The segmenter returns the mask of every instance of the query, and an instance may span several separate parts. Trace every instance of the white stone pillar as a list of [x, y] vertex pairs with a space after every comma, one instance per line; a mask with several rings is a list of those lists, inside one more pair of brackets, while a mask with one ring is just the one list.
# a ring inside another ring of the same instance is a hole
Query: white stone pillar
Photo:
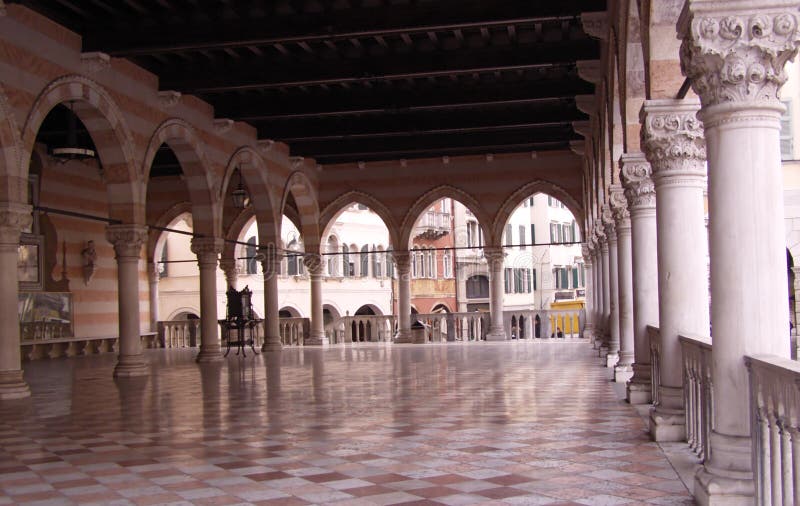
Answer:
[[679, 23], [682, 68], [703, 103], [699, 116], [704, 124], [708, 156], [713, 348], [712, 352], [713, 414], [710, 455], [696, 476], [695, 495], [700, 504], [750, 505], [755, 502], [751, 447], [751, 416], [746, 394], [749, 384], [743, 356], [765, 354], [789, 358], [788, 307], [786, 299], [787, 276], [784, 230], [782, 171], [780, 155], [780, 117], [784, 108], [779, 99], [779, 90], [786, 79], [784, 64], [795, 56], [800, 40], [800, 1], [764, 0], [757, 2], [715, 2], [691, 0], [685, 4]]
[[114, 371], [114, 377], [123, 377], [142, 376], [148, 374], [148, 366], [142, 355], [141, 346], [139, 291], [139, 264], [142, 246], [147, 240], [147, 228], [139, 225], [122, 224], [120, 225], [109, 225], [106, 230], [106, 238], [114, 247], [117, 263], [118, 291], [118, 315], [119, 329], [118, 362]]
[[279, 352], [282, 348], [280, 332], [279, 306], [278, 293], [278, 279], [280, 271], [280, 266], [281, 258], [277, 250], [274, 246], [266, 246], [259, 248], [259, 253], [262, 258], [262, 267], [264, 278], [264, 295], [265, 299], [264, 318], [264, 341], [262, 347], [262, 351], [267, 352]]
[[410, 253], [407, 251], [394, 251], [392, 255], [396, 264], [398, 280], [398, 329], [394, 339], [394, 343], [412, 343], [411, 327], [411, 262]]
[[647, 330], [648, 325], [658, 326], [658, 284], [655, 188], [651, 176], [651, 168], [643, 153], [622, 154], [621, 163], [621, 181], [624, 186], [630, 212], [632, 248], [634, 351], [633, 376], [627, 386], [627, 401], [632, 404], [648, 404], [652, 401], [651, 384], [650, 346]]
[[158, 330], [159, 312], [158, 299], [159, 274], [156, 262], [148, 262], [149, 300], [150, 331], [157, 332]]
[[620, 338], [619, 315], [619, 309], [618, 244], [616, 226], [610, 206], [608, 203], [603, 210], [603, 223], [608, 247], [609, 283], [609, 332], [608, 351], [606, 355], [606, 367], [614, 367], [617, 363], [619, 359]]
[[29, 227], [32, 221], [31, 206], [22, 204], [5, 203], [0, 206], [0, 279], [4, 288], [0, 292], [0, 400], [18, 399], [30, 396], [30, 390], [24, 379], [21, 367], [19, 313], [18, 314], [19, 298], [17, 269], [20, 232]]
[[602, 313], [601, 320], [603, 323], [603, 334], [600, 349], [601, 356], [605, 356], [608, 353], [610, 340], [610, 316], [611, 312], [610, 303], [610, 274], [609, 251], [609, 244], [602, 226], [598, 230], [598, 239], [600, 243], [602, 272], [602, 276], [601, 280], [602, 286]]
[[633, 303], [632, 256], [631, 221], [626, 198], [622, 186], [612, 186], [610, 197], [610, 203], [616, 226], [617, 238], [617, 249], [618, 311], [619, 351], [618, 362], [615, 368], [614, 378], [617, 383], [626, 383], [633, 376], [634, 346]]
[[603, 262], [601, 249], [601, 245], [599, 242], [595, 231], [593, 231], [591, 238], [593, 249], [593, 269], [594, 299], [595, 303], [594, 308], [594, 341], [593, 345], [595, 349], [599, 349], [603, 342], [603, 338], [605, 331], [605, 325], [603, 317], [603, 300], [602, 295], [604, 291], [603, 282]]
[[325, 345], [329, 344], [329, 339], [325, 336], [324, 327], [322, 293], [323, 264], [320, 254], [304, 254], [303, 261], [309, 274], [310, 280], [311, 325], [309, 338], [304, 343], [308, 345]]
[[199, 353], [196, 360], [200, 362], [213, 362], [222, 360], [219, 332], [217, 305], [216, 272], [218, 264], [219, 255], [223, 250], [224, 243], [222, 239], [207, 237], [193, 237], [191, 241], [191, 250], [198, 258], [200, 293], [200, 312], [201, 344]]
[[593, 252], [586, 242], [582, 247], [582, 253], [584, 269], [585, 289], [585, 316], [586, 320], [583, 332], [583, 337], [592, 340], [594, 335], [594, 313], [595, 303], [593, 299], [595, 288], [593, 284], [593, 259], [592, 261]]
[[224, 274], [226, 281], [226, 290], [232, 288], [237, 291], [237, 284], [239, 272], [237, 261], [233, 258], [224, 258], [219, 260], [219, 265]]
[[486, 335], [486, 341], [504, 341], [508, 339], [503, 324], [504, 298], [504, 263], [505, 255], [501, 247], [484, 247], [484, 255], [488, 262], [490, 281], [490, 310], [491, 320], [489, 329]]
[[708, 292], [706, 259], [707, 241], [703, 193], [706, 185], [705, 170], [705, 144], [701, 122], [695, 118], [700, 102], [692, 99], [680, 100], [646, 100], [642, 109], [642, 144], [652, 168], [652, 174], [657, 196], [657, 231], [659, 303], [659, 322], [661, 346], [659, 405], [654, 406], [650, 416], [650, 431], [656, 441], [683, 441], [685, 437], [682, 354], [678, 335], [682, 333], [707, 336], [709, 332]]

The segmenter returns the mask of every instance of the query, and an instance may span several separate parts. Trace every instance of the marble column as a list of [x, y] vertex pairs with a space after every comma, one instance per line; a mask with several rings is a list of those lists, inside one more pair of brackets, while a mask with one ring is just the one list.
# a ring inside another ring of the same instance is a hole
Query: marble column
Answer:
[[394, 251], [392, 255], [396, 265], [398, 284], [398, 329], [393, 340], [396, 343], [412, 343], [411, 328], [411, 259], [409, 251]]
[[224, 243], [222, 239], [207, 237], [193, 237], [191, 241], [191, 250], [198, 258], [200, 293], [200, 317], [201, 341], [200, 350], [196, 360], [200, 362], [213, 362], [222, 360], [219, 332], [217, 305], [216, 273], [220, 254], [223, 250]]
[[597, 238], [596, 231], [593, 230], [591, 238], [593, 249], [593, 258], [594, 296], [594, 341], [593, 345], [596, 350], [602, 346], [605, 327], [603, 316], [603, 303], [602, 294], [604, 293], [603, 278], [603, 262], [601, 249], [601, 245]]
[[[751, 505], [756, 501], [751, 452], [751, 416], [746, 394], [750, 385], [742, 357], [763, 354], [789, 358], [788, 309], [786, 298], [787, 277], [784, 230], [782, 170], [780, 155], [780, 118], [785, 109], [779, 98], [779, 89], [786, 80], [785, 63], [795, 55], [800, 44], [800, 1], [764, 0], [757, 2], [716, 2], [688, 0], [679, 21], [682, 68], [703, 104], [699, 116], [703, 123], [708, 150], [708, 196], [710, 228], [713, 349], [712, 354], [713, 410], [710, 456], [696, 476], [694, 491], [699, 504]], [[775, 503], [781, 503], [780, 495], [771, 497]], [[783, 497], [784, 504], [793, 502], [791, 497]]]
[[311, 321], [310, 336], [306, 339], [305, 344], [310, 345], [328, 345], [329, 341], [325, 334], [324, 327], [322, 293], [323, 263], [320, 255], [308, 253], [304, 255], [303, 261], [309, 274], [310, 280], [310, 289]]
[[149, 369], [142, 355], [141, 344], [139, 292], [139, 264], [142, 246], [147, 241], [147, 228], [139, 225], [121, 224], [119, 225], [109, 225], [106, 230], [106, 238], [114, 247], [117, 263], [118, 297], [118, 318], [119, 328], [118, 361], [114, 371], [114, 377], [130, 377], [148, 375]]
[[614, 378], [617, 383], [626, 383], [633, 376], [634, 348], [632, 253], [631, 222], [628, 207], [623, 188], [619, 186], [612, 186], [610, 197], [610, 203], [616, 227], [617, 237], [617, 269], [618, 291], [619, 353], [618, 362], [615, 367]]
[[600, 356], [604, 357], [608, 354], [610, 339], [610, 316], [611, 312], [610, 305], [610, 274], [609, 251], [609, 245], [601, 221], [597, 234], [600, 245], [602, 273], [601, 279], [602, 287], [602, 315], [601, 317], [603, 332], [602, 340], [600, 348]]
[[0, 293], [0, 354], [0, 400], [18, 399], [30, 396], [30, 390], [23, 377], [21, 366], [19, 312], [18, 314], [19, 295], [17, 271], [19, 241], [21, 231], [30, 227], [32, 219], [31, 206], [23, 204], [3, 203], [0, 207], [0, 278], [4, 287]]
[[159, 312], [158, 299], [159, 274], [158, 269], [158, 264], [154, 262], [148, 262], [149, 300], [150, 331], [154, 332], [158, 331]]
[[620, 336], [619, 317], [619, 306], [618, 259], [618, 241], [617, 237], [616, 226], [610, 204], [608, 204], [604, 207], [602, 218], [607, 241], [609, 273], [608, 277], [609, 283], [609, 332], [608, 351], [606, 355], [606, 367], [614, 367], [617, 363], [619, 359]]
[[706, 262], [707, 242], [703, 193], [706, 185], [705, 171], [705, 143], [701, 123], [696, 117], [700, 102], [692, 99], [678, 100], [646, 100], [642, 109], [642, 145], [652, 168], [652, 177], [656, 191], [660, 348], [660, 375], [659, 402], [650, 412], [650, 431], [656, 441], [683, 441], [685, 437], [682, 358], [679, 334], [709, 335], [709, 300]]
[[594, 304], [593, 297], [595, 289], [592, 279], [593, 275], [592, 251], [586, 243], [582, 247], [582, 254], [584, 267], [585, 291], [585, 318], [586, 320], [582, 337], [587, 338], [591, 341], [593, 340], [594, 324]]
[[237, 291], [237, 284], [239, 272], [238, 263], [234, 258], [224, 258], [219, 260], [219, 265], [225, 277], [226, 283], [226, 290], [231, 288]]
[[648, 325], [658, 326], [658, 284], [655, 189], [651, 176], [651, 168], [643, 153], [622, 154], [621, 161], [621, 181], [624, 187], [630, 213], [632, 250], [634, 353], [633, 376], [627, 386], [627, 401], [632, 404], [648, 404], [652, 401], [651, 384], [650, 345], [647, 330]]
[[490, 311], [491, 319], [489, 329], [486, 335], [486, 341], [504, 341], [508, 339], [503, 324], [504, 298], [504, 265], [505, 255], [501, 247], [484, 247], [484, 255], [488, 262], [490, 282]]
[[267, 352], [281, 352], [282, 346], [280, 332], [279, 306], [278, 293], [278, 280], [280, 269], [281, 258], [277, 249], [273, 246], [264, 246], [259, 249], [259, 254], [262, 258], [262, 267], [264, 279], [264, 296], [265, 300], [264, 317], [264, 341], [262, 347], [262, 351]]

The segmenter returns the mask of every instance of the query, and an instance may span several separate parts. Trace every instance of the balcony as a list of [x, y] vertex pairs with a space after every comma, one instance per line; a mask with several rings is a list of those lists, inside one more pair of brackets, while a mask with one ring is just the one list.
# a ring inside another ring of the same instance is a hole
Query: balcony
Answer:
[[438, 239], [451, 232], [451, 213], [428, 211], [422, 217], [414, 231], [414, 237], [419, 239], [434, 240]]

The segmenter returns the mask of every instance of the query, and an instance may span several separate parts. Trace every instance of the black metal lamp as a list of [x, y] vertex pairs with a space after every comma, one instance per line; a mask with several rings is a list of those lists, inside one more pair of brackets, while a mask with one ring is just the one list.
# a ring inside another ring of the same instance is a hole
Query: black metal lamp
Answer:
[[241, 174], [239, 169], [237, 167], [236, 171], [238, 176], [238, 183], [237, 187], [233, 190], [231, 195], [233, 204], [235, 208], [240, 209], [244, 209], [249, 203], [249, 195], [244, 187]]
[[64, 145], [57, 147], [51, 149], [51, 155], [63, 162], [71, 160], [81, 160], [95, 158], [96, 152], [88, 146], [83, 146], [79, 145], [77, 137], [77, 117], [73, 110], [73, 103], [71, 100], [68, 104], [69, 111], [67, 121], [67, 130], [66, 141]]

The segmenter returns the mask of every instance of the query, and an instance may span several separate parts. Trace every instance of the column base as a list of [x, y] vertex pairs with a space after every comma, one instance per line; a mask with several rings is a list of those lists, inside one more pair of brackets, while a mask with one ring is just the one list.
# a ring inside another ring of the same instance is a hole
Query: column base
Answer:
[[121, 355], [115, 368], [112, 376], [116, 378], [139, 377], [149, 375], [149, 365], [146, 363], [141, 355]]
[[304, 340], [304, 345], [309, 346], [324, 346], [330, 344], [329, 338], [323, 335], [324, 336], [310, 336]]
[[486, 335], [486, 341], [504, 341], [508, 340], [504, 330], [490, 330]]
[[614, 381], [617, 383], [626, 383], [632, 378], [634, 373], [631, 364], [619, 364], [614, 367]]
[[744, 436], [733, 436], [725, 435], [712, 431], [710, 435], [711, 457], [697, 473], [695, 477], [694, 494], [698, 504], [715, 506], [720, 505], [731, 505], [735, 506], [755, 504], [755, 485], [752, 469], [751, 438]]
[[626, 399], [629, 404], [636, 405], [647, 404], [652, 402], [651, 382], [650, 373], [650, 364], [641, 364], [633, 363], [633, 376], [629, 382], [626, 389]]
[[592, 325], [588, 324], [585, 327], [583, 332], [580, 337], [587, 339], [591, 342], [594, 342], [594, 329]]
[[24, 380], [22, 370], [9, 370], [5, 371], [0, 371], [0, 400], [9, 400], [26, 398], [31, 395], [30, 389], [28, 385]]
[[397, 344], [408, 344], [413, 343], [412, 336], [410, 330], [401, 329], [394, 335], [393, 342]]
[[694, 489], [694, 497], [699, 506], [748, 506], [756, 503], [754, 495], [755, 485], [751, 474], [749, 479], [745, 478], [734, 478], [718, 475], [706, 467], [701, 467], [695, 476]]
[[261, 348], [261, 351], [266, 353], [279, 352], [282, 350], [282, 344], [279, 337], [275, 337], [271, 338], [266, 336], [264, 342]]
[[619, 356], [618, 352], [611, 352], [609, 351], [606, 356], [606, 367], [609, 368], [615, 367], [619, 361]]
[[686, 440], [685, 414], [683, 409], [671, 409], [660, 406], [655, 406], [650, 410], [649, 427], [650, 434], [654, 441], [659, 442], [682, 442]]
[[210, 363], [223, 361], [223, 357], [221, 348], [204, 348], [202, 346], [196, 358], [196, 363]]

